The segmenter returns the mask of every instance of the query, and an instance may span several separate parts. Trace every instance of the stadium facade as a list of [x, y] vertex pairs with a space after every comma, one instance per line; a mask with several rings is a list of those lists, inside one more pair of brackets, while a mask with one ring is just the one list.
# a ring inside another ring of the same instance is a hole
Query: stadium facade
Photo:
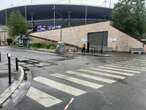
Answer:
[[0, 11], [0, 25], [5, 25], [7, 20], [10, 13], [15, 10], [19, 10], [24, 17], [26, 17], [26, 18], [31, 25], [36, 26], [44, 25], [49, 26], [56, 26], [56, 28], [72, 26], [76, 26], [79, 25], [92, 23], [104, 21], [111, 19], [111, 15], [112, 9], [108, 8], [94, 6], [82, 5], [61, 4], [50, 4], [46, 5], [40, 4], [42, 5], [31, 5], [21, 6], [5, 9]]

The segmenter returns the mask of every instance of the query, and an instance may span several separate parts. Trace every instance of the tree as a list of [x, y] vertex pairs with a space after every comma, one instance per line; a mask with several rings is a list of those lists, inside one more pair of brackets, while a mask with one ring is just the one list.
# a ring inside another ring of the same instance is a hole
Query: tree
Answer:
[[26, 19], [23, 17], [19, 11], [14, 11], [12, 12], [11, 12], [8, 18], [7, 27], [8, 25], [9, 34], [11, 37], [15, 37], [19, 35], [22, 36], [20, 35], [26, 34], [28, 26], [27, 23]]
[[146, 31], [146, 15], [145, 0], [120, 0], [115, 6], [112, 13], [113, 23], [114, 26], [120, 29], [129, 33], [130, 34], [131, 34], [142, 37], [143, 35]]

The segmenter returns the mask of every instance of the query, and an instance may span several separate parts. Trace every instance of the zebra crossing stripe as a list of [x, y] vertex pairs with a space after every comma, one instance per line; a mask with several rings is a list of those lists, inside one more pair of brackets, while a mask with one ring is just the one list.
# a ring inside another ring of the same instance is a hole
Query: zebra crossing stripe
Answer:
[[44, 92], [32, 87], [31, 86], [26, 96], [40, 104], [47, 108], [53, 106], [62, 102], [61, 100], [56, 98], [56, 97], [50, 95]]
[[142, 67], [139, 65], [133, 65], [126, 63], [128, 64], [123, 63], [125, 64], [118, 63], [114, 64], [111, 64], [111, 67], [113, 65], [114, 66], [118, 66], [127, 68], [126, 67], [129, 69], [130, 68], [132, 70], [138, 70], [136, 71], [146, 70], [146, 68]]
[[61, 82], [58, 82], [48, 79], [44, 77], [38, 76], [40, 77], [35, 77], [34, 80], [38, 82], [51, 87], [66, 93], [74, 96], [78, 96], [86, 93], [86, 91], [81, 90], [68, 85], [60, 83]]
[[126, 72], [137, 73], [138, 74], [142, 72], [132, 70], [128, 70], [124, 69], [115, 68], [104, 66], [97, 66], [100, 68], [113, 70]]
[[103, 87], [103, 85], [98, 84], [91, 82], [83, 80], [69, 76], [56, 73], [57, 74], [53, 74], [50, 76], [52, 76], [63, 79], [69, 81], [79, 84], [84, 86], [89, 87], [96, 89]]
[[81, 72], [86, 72], [98, 75], [106, 76], [119, 79], [125, 79], [125, 77], [123, 76], [116, 75], [105, 73], [95, 71], [91, 70], [81, 69], [78, 70]]
[[90, 67], [89, 69], [98, 71], [107, 72], [118, 74], [122, 75], [131, 76], [135, 76], [133, 74], [129, 73], [122, 72], [110, 70], [103, 69]]
[[146, 70], [145, 68], [141, 68], [141, 70], [139, 67], [129, 66], [126, 67], [118, 64], [113, 64], [111, 65], [105, 65], [107, 66], [120, 68], [124, 69], [131, 70], [139, 71]]
[[106, 83], [110, 83], [110, 84], [115, 82], [117, 81], [109, 79], [96, 76], [89, 75], [79, 72], [72, 71], [68, 71], [65, 73], [71, 74], [82, 77], [95, 80], [98, 81], [105, 82]]

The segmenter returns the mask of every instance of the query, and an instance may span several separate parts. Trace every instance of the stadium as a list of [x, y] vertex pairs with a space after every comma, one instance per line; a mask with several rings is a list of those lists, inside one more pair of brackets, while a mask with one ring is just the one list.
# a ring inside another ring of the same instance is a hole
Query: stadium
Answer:
[[[7, 24], [7, 19], [11, 12], [16, 10], [20, 11], [22, 15], [26, 18], [28, 22], [30, 27], [28, 28], [32, 29], [38, 32], [33, 32], [29, 34], [33, 43], [46, 43], [50, 42], [56, 44], [61, 41], [62, 42], [66, 45], [66, 48], [75, 48], [75, 50], [82, 47], [83, 44], [91, 44], [87, 46], [91, 50], [102, 51], [106, 51], [110, 49], [112, 51], [128, 52], [132, 48], [143, 48], [143, 43], [127, 34], [119, 30], [112, 26], [110, 21], [111, 19], [112, 12], [112, 8], [109, 6], [92, 5], [97, 2], [94, 2], [91, 6], [89, 3], [91, 0], [83, 0], [87, 2], [89, 2], [87, 3], [81, 3], [77, 2], [82, 0], [77, 0], [76, 1], [76, 3], [71, 3], [76, 0], [72, 0], [61, 0], [66, 2], [59, 3], [60, 0], [57, 2], [52, 2], [44, 4], [40, 3], [23, 4], [15, 6], [11, 6], [4, 8], [0, 10], [0, 24], [0, 28]], [[5, 42], [8, 36], [8, 32], [2, 29], [0, 36], [1, 40], [1, 44], [6, 44], [2, 42]], [[72, 2], [68, 3], [67, 1], [72, 1]]]
[[23, 16], [27, 19], [30, 24], [34, 26], [46, 26], [49, 28], [56, 28], [72, 26], [76, 26], [80, 25], [85, 24], [95, 23], [111, 19], [111, 11], [113, 11], [109, 8], [99, 7], [95, 6], [81, 5], [63, 4], [50, 4], [46, 5], [40, 4], [42, 5], [31, 5], [21, 6], [10, 8], [5, 9], [0, 11], [0, 25], [5, 25], [7, 20], [10, 13], [15, 10], [19, 10]]

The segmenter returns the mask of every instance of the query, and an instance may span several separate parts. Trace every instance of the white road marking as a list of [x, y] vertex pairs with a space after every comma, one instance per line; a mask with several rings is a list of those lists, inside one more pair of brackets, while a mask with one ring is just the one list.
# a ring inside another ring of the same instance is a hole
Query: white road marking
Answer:
[[56, 97], [50, 95], [35, 88], [31, 87], [30, 86], [29, 92], [28, 90], [27, 97], [28, 97], [33, 100], [47, 108], [53, 106], [62, 102], [61, 100], [56, 98]]
[[107, 72], [118, 74], [122, 75], [131, 76], [135, 76], [133, 74], [129, 73], [127, 73], [116, 71], [103, 69], [90, 67], [89, 69], [98, 71]]
[[78, 96], [86, 93], [86, 91], [81, 90], [68, 85], [64, 84], [51, 80], [44, 77], [39, 76], [39, 77], [34, 78], [34, 80], [38, 82], [46, 85], [59, 90], [66, 93], [74, 96]]
[[88, 75], [83, 73], [71, 71], [67, 71], [66, 73], [71, 74], [78, 76], [84, 77], [85, 78], [92, 79], [98, 81], [105, 82], [106, 83], [110, 83], [110, 84], [115, 82], [117, 81], [109, 79], [96, 76]]
[[112, 64], [110, 65], [118, 66], [125, 67], [135, 70], [140, 70], [138, 71], [142, 70], [146, 70], [146, 68], [139, 65], [134, 65], [126, 63], [128, 64], [123, 63], [125, 64], [117, 63], [116, 64]]
[[50, 75], [52, 76], [63, 79], [69, 81], [79, 84], [84, 86], [89, 87], [96, 89], [103, 87], [103, 85], [98, 84], [91, 82], [83, 80], [69, 76], [60, 74], [56, 73], [58, 74], [54, 74]]
[[86, 72], [98, 75], [106, 76], [119, 79], [125, 79], [125, 77], [123, 76], [110, 74], [106, 73], [98, 72], [94, 70], [95, 71], [91, 70], [83, 69], [79, 69], [80, 72]]
[[67, 110], [72, 103], [73, 103], [74, 99], [75, 98], [71, 98], [71, 99], [67, 105], [65, 106], [64, 110]]
[[105, 66], [116, 67], [124, 69], [131, 70], [139, 71], [146, 70], [146, 69], [138, 67], [130, 66], [124, 66], [116, 64], [110, 64], [112, 65], [107, 65]]
[[130, 70], [123, 69], [115, 68], [104, 66], [97, 66], [100, 68], [113, 70], [126, 72], [137, 73], [137, 74], [142, 72], [138, 71]]

